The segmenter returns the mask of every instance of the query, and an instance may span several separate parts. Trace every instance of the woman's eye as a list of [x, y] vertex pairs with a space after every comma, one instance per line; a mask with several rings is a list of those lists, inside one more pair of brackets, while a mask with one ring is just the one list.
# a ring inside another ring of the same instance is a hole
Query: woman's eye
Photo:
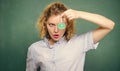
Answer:
[[50, 27], [53, 27], [55, 25], [53, 24], [49, 24]]

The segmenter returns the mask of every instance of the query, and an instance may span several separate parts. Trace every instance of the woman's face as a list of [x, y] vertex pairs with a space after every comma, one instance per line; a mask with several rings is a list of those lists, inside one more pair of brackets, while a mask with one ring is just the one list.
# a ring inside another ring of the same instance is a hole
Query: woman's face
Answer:
[[[47, 22], [47, 29], [52, 41], [57, 41], [62, 38], [66, 30], [66, 28], [64, 29], [58, 29], [57, 25], [61, 22], [61, 18], [60, 15], [54, 16], [56, 15], [54, 15], [50, 17]], [[64, 20], [63, 22], [66, 24], [65, 22], [67, 21]]]

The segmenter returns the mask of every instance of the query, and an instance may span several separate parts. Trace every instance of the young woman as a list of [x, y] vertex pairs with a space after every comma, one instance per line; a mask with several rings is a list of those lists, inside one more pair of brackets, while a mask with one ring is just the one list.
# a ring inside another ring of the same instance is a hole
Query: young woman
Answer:
[[[112, 30], [114, 26], [114, 22], [107, 18], [103, 16], [97, 14], [81, 11], [80, 11], [69, 9], [62, 3], [60, 2], [56, 2], [47, 6], [43, 12], [43, 13], [40, 18], [38, 24], [39, 29], [40, 27], [40, 35], [44, 39], [34, 43], [29, 47], [28, 52], [27, 58], [26, 71], [36, 71], [39, 66], [41, 70], [39, 71], [83, 71], [85, 59], [86, 52], [90, 50], [91, 49], [96, 49], [97, 45], [98, 47], [98, 42], [104, 37]], [[98, 28], [90, 31], [83, 34], [79, 35], [74, 34], [75, 29], [74, 26], [74, 20], [78, 18], [92, 22], [100, 27]], [[61, 24], [62, 22], [62, 25], [58, 25]]]

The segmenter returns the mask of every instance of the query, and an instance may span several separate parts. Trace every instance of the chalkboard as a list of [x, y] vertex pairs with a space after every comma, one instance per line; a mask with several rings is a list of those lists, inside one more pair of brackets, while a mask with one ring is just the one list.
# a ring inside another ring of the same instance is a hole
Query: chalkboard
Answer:
[[[57, 1], [58, 0], [0, 0], [0, 71], [25, 71], [26, 65], [26, 59], [28, 47], [33, 43], [42, 39], [39, 36], [38, 29], [36, 28], [36, 24], [38, 19], [40, 15], [43, 10], [49, 3]], [[120, 7], [120, 0], [61, 0], [61, 2], [65, 3], [68, 7], [76, 10], [89, 11], [87, 12], [97, 13], [105, 16], [113, 20], [116, 24], [114, 30], [102, 40], [101, 40], [100, 44], [96, 50], [92, 50], [88, 52], [86, 56], [85, 67], [84, 66], [85, 71], [120, 71], [120, 39], [119, 41], [120, 33]], [[79, 34], [80, 34], [89, 30], [95, 29], [97, 26], [94, 24], [90, 22], [85, 21], [80, 19], [77, 19], [76, 22], [76, 33]]]

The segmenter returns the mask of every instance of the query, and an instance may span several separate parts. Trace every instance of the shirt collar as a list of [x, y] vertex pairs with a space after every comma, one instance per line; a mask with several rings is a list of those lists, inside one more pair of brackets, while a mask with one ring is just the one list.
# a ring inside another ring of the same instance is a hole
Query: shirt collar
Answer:
[[[64, 42], [68, 42], [67, 41], [65, 38], [65, 37], [64, 35], [61, 39], [56, 42], [55, 42], [53, 46], [57, 44], [60, 44]], [[43, 39], [47, 45], [47, 47], [52, 48], [49, 43], [48, 39], [46, 37]]]

